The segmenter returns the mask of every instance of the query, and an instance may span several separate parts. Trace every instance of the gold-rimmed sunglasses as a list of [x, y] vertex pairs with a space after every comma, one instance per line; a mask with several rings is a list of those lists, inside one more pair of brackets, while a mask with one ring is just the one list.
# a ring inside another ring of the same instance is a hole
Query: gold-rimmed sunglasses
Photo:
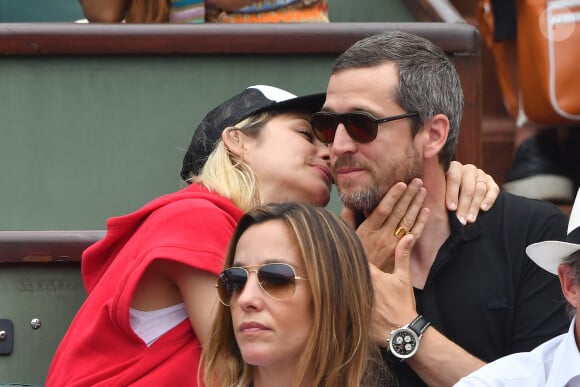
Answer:
[[278, 300], [288, 299], [294, 294], [297, 280], [301, 280], [306, 281], [307, 279], [296, 275], [296, 271], [291, 265], [284, 263], [268, 263], [263, 265], [247, 266], [238, 266], [225, 269], [218, 277], [218, 281], [216, 285], [220, 301], [226, 306], [230, 306], [233, 294], [239, 293], [243, 290], [251, 273], [256, 273], [258, 283], [263, 292], [272, 298]]

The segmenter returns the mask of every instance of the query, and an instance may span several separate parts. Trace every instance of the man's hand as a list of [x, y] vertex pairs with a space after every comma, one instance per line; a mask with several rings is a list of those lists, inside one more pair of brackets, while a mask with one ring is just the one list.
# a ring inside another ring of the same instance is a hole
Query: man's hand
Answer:
[[409, 234], [401, 238], [396, 247], [393, 274], [386, 273], [371, 264], [371, 276], [373, 283], [375, 293], [375, 297], [371, 325], [371, 329], [375, 340], [385, 346], [391, 331], [412, 321], [417, 315], [415, 300], [410, 275], [410, 268], [411, 250], [416, 240], [413, 234]]

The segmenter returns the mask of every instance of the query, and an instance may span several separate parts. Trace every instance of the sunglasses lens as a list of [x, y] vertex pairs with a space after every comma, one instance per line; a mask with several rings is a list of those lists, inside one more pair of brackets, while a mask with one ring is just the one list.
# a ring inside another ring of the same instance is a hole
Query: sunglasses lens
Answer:
[[258, 271], [258, 279], [263, 290], [269, 294], [272, 297], [276, 299], [285, 299], [290, 297], [293, 295], [295, 288], [295, 277], [296, 275], [292, 267], [286, 264], [276, 263], [268, 264], [262, 267]]
[[331, 113], [320, 112], [312, 114], [310, 121], [313, 131], [315, 135], [321, 142], [326, 143], [333, 143], [338, 123], [335, 116]]
[[218, 295], [221, 301], [224, 305], [229, 306], [230, 304], [232, 295], [237, 291], [241, 291], [244, 287], [248, 278], [248, 272], [242, 268], [234, 268], [225, 269], [219, 276], [218, 279]]
[[356, 112], [339, 114], [323, 112], [319, 112], [312, 115], [310, 122], [316, 137], [321, 141], [325, 143], [333, 143], [338, 124], [343, 123], [349, 136], [355, 141], [362, 143], [368, 143], [376, 138], [378, 128], [372, 117], [364, 113]]
[[353, 112], [353, 113], [344, 114], [345, 126], [348, 133], [353, 140], [362, 143], [368, 143], [375, 139], [377, 134], [378, 128], [373, 118], [366, 114]]

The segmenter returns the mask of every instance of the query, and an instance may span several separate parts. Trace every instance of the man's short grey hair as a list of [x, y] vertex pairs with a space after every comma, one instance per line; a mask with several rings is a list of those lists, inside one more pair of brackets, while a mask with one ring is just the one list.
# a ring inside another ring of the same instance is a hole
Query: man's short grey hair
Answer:
[[570, 255], [564, 259], [562, 263], [568, 265], [573, 269], [574, 281], [576, 284], [580, 284], [580, 250], [578, 250]]
[[401, 32], [386, 32], [367, 37], [357, 42], [336, 59], [332, 72], [334, 74], [347, 69], [372, 67], [391, 62], [397, 65], [399, 72], [399, 89], [395, 91], [395, 97], [400, 106], [408, 112], [418, 112], [419, 118], [413, 121], [413, 135], [417, 134], [423, 123], [436, 114], [443, 114], [448, 117], [450, 124], [450, 129], [447, 141], [439, 154], [439, 160], [446, 171], [455, 154], [459, 132], [459, 128], [463, 110], [463, 93], [459, 77], [453, 63], [441, 49], [428, 40], [412, 34]]

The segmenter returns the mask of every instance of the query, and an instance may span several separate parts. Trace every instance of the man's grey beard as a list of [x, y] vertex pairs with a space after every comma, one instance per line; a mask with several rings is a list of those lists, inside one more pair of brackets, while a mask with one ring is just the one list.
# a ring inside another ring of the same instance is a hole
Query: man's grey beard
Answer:
[[356, 211], [366, 212], [370, 212], [376, 207], [377, 207], [385, 193], [380, 191], [376, 186], [372, 186], [349, 194], [345, 193], [338, 189], [339, 197], [344, 206], [345, 206]]
[[[423, 179], [424, 175], [424, 171], [422, 162], [416, 150], [410, 147], [406, 151], [405, 156], [412, 161], [405, 168], [401, 168], [401, 163], [397, 164], [394, 162], [384, 168], [388, 171], [395, 171], [399, 170], [395, 176], [391, 176], [381, 185], [373, 178], [371, 183], [366, 187], [351, 193], [342, 192], [338, 184], [337, 186], [339, 197], [344, 206], [348, 208], [366, 213], [372, 212], [379, 204], [385, 195], [393, 185], [400, 181], [410, 183], [413, 178], [419, 178]], [[347, 183], [347, 186], [352, 183]]]

